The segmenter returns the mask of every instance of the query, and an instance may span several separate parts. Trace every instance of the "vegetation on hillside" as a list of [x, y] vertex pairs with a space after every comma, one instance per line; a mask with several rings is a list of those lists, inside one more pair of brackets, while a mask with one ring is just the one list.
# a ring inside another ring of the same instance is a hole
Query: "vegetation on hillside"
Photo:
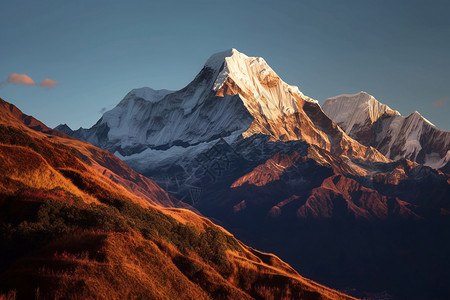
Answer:
[[[233, 237], [217, 226], [199, 226], [195, 224], [183, 224], [155, 208], [144, 208], [126, 199], [103, 199], [103, 204], [85, 203], [82, 199], [63, 190], [24, 189], [12, 195], [3, 195], [0, 199], [0, 262], [0, 293], [13, 295], [18, 298], [40, 297], [45, 298], [70, 298], [75, 297], [98, 298], [176, 298], [259, 298], [322, 298], [321, 294], [293, 271], [272, 256], [263, 260], [256, 256]], [[328, 293], [333, 297], [345, 297], [321, 286], [324, 296]]]

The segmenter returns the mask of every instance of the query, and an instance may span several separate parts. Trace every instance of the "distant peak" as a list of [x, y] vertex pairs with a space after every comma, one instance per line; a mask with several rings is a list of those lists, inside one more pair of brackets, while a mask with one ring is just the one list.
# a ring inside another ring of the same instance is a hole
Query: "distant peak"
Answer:
[[54, 129], [69, 135], [71, 135], [72, 132], [73, 134], [73, 130], [66, 124], [61, 124], [57, 126]]
[[363, 91], [359, 92], [359, 93], [347, 95], [341, 95], [330, 98], [327, 99], [322, 107], [324, 111], [332, 120], [340, 125], [344, 129], [346, 133], [350, 133], [353, 127], [362, 125], [368, 122], [373, 123], [385, 114], [396, 115], [400, 115], [399, 111], [394, 111], [388, 106], [380, 102], [371, 95]]
[[325, 102], [324, 106], [328, 106], [336, 103], [336, 101], [344, 102], [355, 105], [355, 109], [360, 106], [363, 107], [372, 107], [370, 108], [379, 107], [374, 110], [380, 110], [391, 113], [397, 115], [401, 115], [398, 111], [391, 109], [388, 105], [384, 104], [379, 101], [373, 96], [364, 91], [354, 94], [344, 94], [329, 98]]

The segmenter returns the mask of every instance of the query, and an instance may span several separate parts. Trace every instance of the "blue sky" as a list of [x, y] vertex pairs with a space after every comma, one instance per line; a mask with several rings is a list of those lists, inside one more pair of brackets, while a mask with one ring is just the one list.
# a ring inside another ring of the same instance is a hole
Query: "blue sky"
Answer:
[[[90, 127], [99, 119], [104, 108], [111, 109], [133, 88], [148, 86], [153, 88], [180, 89], [191, 81], [211, 54], [233, 47], [250, 56], [262, 56], [285, 82], [298, 86], [303, 93], [323, 103], [327, 97], [358, 92], [363, 90], [405, 115], [417, 110], [440, 128], [450, 130], [450, 1], [394, 1], [388, 0], [366, 1], [264, 1], [210, 1], [6, 1], [0, 0], [0, 97], [16, 105], [26, 113], [34, 116], [50, 126], [66, 123], [73, 128]], [[26, 74], [37, 84], [31, 85], [7, 82], [10, 74]], [[58, 82], [53, 86], [47, 81], [40, 85], [45, 78]]]

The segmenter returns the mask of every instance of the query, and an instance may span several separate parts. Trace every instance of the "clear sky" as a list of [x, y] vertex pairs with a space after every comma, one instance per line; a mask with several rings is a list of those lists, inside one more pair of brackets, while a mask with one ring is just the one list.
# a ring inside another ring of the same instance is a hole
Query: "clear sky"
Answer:
[[64, 122], [73, 128], [92, 126], [101, 117], [101, 111], [114, 107], [131, 89], [145, 86], [177, 90], [189, 83], [200, 70], [210, 55], [233, 47], [250, 56], [262, 56], [285, 82], [298, 86], [303, 93], [323, 103], [327, 97], [366, 91], [405, 116], [417, 110], [425, 117], [442, 129], [450, 130], [450, 1], [383, 0], [323, 1], [210, 0], [160, 1], [0, 1], [0, 96], [52, 127]]

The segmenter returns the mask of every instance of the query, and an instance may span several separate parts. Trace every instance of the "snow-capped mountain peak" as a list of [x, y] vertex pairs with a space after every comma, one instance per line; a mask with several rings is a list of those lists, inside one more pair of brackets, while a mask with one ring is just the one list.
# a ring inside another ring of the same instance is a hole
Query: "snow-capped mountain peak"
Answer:
[[230, 78], [233, 82], [241, 87], [246, 87], [247, 90], [262, 90], [257, 84], [270, 84], [270, 81], [275, 84], [279, 81], [281, 81], [288, 92], [296, 94], [308, 101], [316, 103], [318, 102], [310, 98], [301, 93], [297, 86], [292, 86], [284, 83], [262, 57], [250, 57], [233, 48], [222, 52], [220, 52], [215, 54], [210, 57], [205, 64], [206, 67], [219, 71], [213, 86], [213, 90], [217, 92], [221, 89], [226, 80]]
[[395, 160], [406, 158], [435, 168], [450, 169], [449, 153], [450, 149], [450, 132], [439, 129], [417, 111], [405, 117], [401, 116], [399, 112], [391, 109], [386, 105], [379, 102], [372, 96], [363, 92], [352, 95], [341, 95], [327, 99], [323, 107], [324, 112], [350, 136], [366, 146], [371, 146], [377, 149], [388, 158]]
[[255, 64], [260, 66], [261, 71], [268, 75], [269, 71], [273, 71], [267, 64], [263, 58], [259, 57], [249, 57], [233, 48], [224, 52], [219, 53], [214, 55], [210, 58], [206, 64], [206, 66], [210, 66], [214, 65], [215, 69], [219, 66], [224, 68], [220, 68], [220, 72], [214, 84], [214, 91], [219, 90], [229, 76], [233, 76], [233, 79], [243, 80], [245, 84], [251, 83], [250, 77], [254, 75]]
[[349, 95], [341, 95], [327, 99], [323, 106], [324, 112], [348, 134], [351, 134], [353, 130], [357, 130], [362, 126], [374, 123], [382, 116], [386, 113], [392, 115], [401, 115], [398, 111], [393, 110], [386, 105], [379, 102], [371, 95], [363, 91], [359, 92], [360, 93]]

